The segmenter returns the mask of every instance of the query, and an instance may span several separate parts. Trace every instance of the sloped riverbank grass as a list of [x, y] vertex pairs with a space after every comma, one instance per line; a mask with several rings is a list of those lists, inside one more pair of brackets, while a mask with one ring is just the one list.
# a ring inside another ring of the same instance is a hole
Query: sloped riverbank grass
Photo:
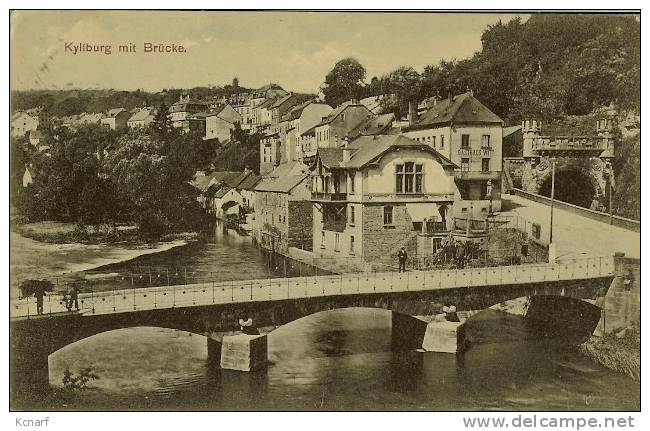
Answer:
[[593, 337], [585, 343], [580, 346], [580, 351], [586, 356], [596, 362], [605, 367], [632, 377], [635, 381], [640, 381], [640, 370], [641, 348], [640, 329], [638, 323], [617, 333], [611, 333], [601, 337]]

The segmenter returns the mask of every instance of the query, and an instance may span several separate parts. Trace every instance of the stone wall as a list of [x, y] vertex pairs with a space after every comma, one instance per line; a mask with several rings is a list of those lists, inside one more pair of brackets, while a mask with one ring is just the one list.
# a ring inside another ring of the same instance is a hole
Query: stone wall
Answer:
[[413, 224], [405, 205], [393, 204], [393, 224], [389, 226], [384, 226], [384, 205], [363, 205], [363, 259], [368, 262], [375, 262], [396, 267], [398, 266], [397, 255], [401, 247], [405, 248], [410, 258], [417, 255], [417, 233], [413, 228]]

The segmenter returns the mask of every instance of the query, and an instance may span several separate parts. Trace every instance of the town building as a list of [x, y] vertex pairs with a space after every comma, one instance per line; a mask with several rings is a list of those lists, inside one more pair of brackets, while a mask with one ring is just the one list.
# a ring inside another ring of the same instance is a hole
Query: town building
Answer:
[[241, 117], [238, 111], [229, 105], [224, 106], [220, 106], [214, 109], [193, 114], [188, 117], [189, 126], [189, 130], [199, 133], [205, 140], [217, 139], [222, 143], [230, 139], [232, 131], [237, 123], [241, 124]]
[[501, 202], [502, 151], [503, 121], [473, 96], [472, 91], [442, 100], [432, 99], [427, 110], [420, 116], [414, 104], [409, 106], [409, 125], [402, 130], [405, 136], [430, 146], [460, 167], [460, 171], [456, 173], [456, 182], [459, 193], [454, 205], [454, 213], [466, 215], [470, 213], [476, 218], [485, 217], [491, 212], [500, 211]]
[[291, 247], [311, 249], [312, 239], [312, 205], [310, 201], [309, 169], [301, 162], [290, 162], [277, 166], [270, 175], [261, 179], [255, 187], [255, 219], [253, 229], [253, 235], [262, 248], [287, 256]]
[[139, 109], [131, 116], [127, 122], [127, 126], [131, 129], [136, 128], [143, 128], [153, 123], [155, 118], [156, 112], [155, 108], [151, 107], [145, 107]]
[[[194, 177], [192, 183], [199, 191], [199, 195], [198, 200], [208, 212], [218, 218], [227, 218], [234, 215], [238, 217], [242, 214], [248, 211], [251, 197], [252, 189], [260, 178], [250, 170], [246, 168], [243, 172], [231, 171], [217, 171], [207, 174], [201, 172], [197, 172]], [[244, 193], [244, 189], [249, 189]]]
[[108, 127], [112, 130], [119, 130], [123, 129], [127, 127], [127, 123], [130, 117], [131, 117], [131, 113], [123, 108], [115, 108], [109, 110], [106, 114], [102, 116], [101, 121], [101, 126]]
[[357, 127], [363, 122], [375, 116], [366, 107], [355, 100], [345, 101], [313, 127], [302, 133], [306, 139], [305, 144], [314, 148], [336, 148], [342, 145], [349, 132]]
[[189, 95], [185, 96], [181, 95], [177, 102], [170, 106], [169, 111], [173, 127], [181, 129], [186, 132], [189, 131], [189, 116], [208, 109], [209, 107], [207, 102], [193, 99], [191, 99]]
[[282, 96], [278, 97], [275, 101], [270, 107], [271, 113], [271, 123], [275, 124], [279, 123], [281, 119], [291, 108], [299, 103], [299, 98], [292, 93]]
[[18, 111], [12, 116], [11, 123], [11, 132], [12, 136], [16, 137], [20, 137], [24, 136], [28, 133], [37, 129], [39, 124], [39, 119], [37, 115], [32, 115], [25, 111]]
[[397, 252], [404, 246], [410, 256], [424, 256], [434, 254], [444, 238], [449, 235], [454, 223], [451, 211], [455, 196], [454, 171], [458, 166], [431, 146], [400, 135], [362, 136], [340, 148], [319, 147], [316, 157], [315, 168], [312, 172], [311, 197], [313, 205], [313, 254], [315, 258], [346, 261], [360, 271], [372, 266], [376, 269], [385, 265], [394, 266]]

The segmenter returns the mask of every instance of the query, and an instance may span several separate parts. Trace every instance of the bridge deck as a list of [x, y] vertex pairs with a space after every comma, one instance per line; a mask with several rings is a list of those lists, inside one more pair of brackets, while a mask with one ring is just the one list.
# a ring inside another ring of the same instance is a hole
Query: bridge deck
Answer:
[[[568, 260], [558, 264], [540, 264], [449, 270], [394, 272], [248, 280], [244, 281], [210, 282], [194, 284], [117, 290], [83, 293], [79, 295], [80, 314], [88, 315], [108, 314], [176, 307], [186, 307], [264, 301], [273, 301], [326, 296], [418, 291], [467, 287], [479, 288], [484, 286], [598, 278], [612, 275], [614, 271], [614, 261], [612, 256]], [[36, 301], [34, 297], [26, 297], [11, 304], [11, 318], [30, 318], [36, 316]], [[52, 293], [44, 299], [44, 314], [56, 315], [67, 311], [60, 295]]]

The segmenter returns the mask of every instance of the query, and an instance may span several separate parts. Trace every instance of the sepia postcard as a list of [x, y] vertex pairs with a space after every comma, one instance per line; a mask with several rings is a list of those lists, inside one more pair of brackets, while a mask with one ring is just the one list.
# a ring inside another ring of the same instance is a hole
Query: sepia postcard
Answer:
[[[9, 32], [9, 406], [18, 427], [48, 427], [55, 412], [242, 411], [350, 411], [515, 412], [504, 416], [465, 414], [453, 428], [635, 428], [633, 412], [641, 412], [641, 140], [641, 11], [563, 11], [25, 10], [8, 10]], [[562, 422], [563, 415], [520, 415], [524, 412], [609, 412]]]

